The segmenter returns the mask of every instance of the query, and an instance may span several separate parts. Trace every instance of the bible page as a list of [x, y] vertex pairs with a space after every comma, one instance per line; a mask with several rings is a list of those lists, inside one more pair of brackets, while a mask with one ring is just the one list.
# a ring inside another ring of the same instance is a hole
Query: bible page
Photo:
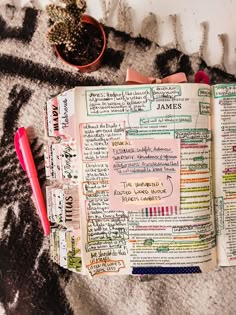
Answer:
[[217, 240], [217, 255], [219, 265], [226, 266], [236, 265], [236, 84], [220, 84], [212, 87], [213, 107], [213, 115], [214, 161], [214, 201], [216, 222]]
[[77, 87], [75, 96], [76, 102], [78, 153], [80, 157], [79, 176], [82, 180], [80, 187], [80, 206], [82, 237], [82, 253], [85, 273], [94, 276], [105, 274], [142, 274], [202, 272], [214, 268], [216, 264], [214, 216], [212, 198], [211, 153], [210, 94], [210, 86], [203, 84], [155, 84], [151, 85], [95, 87]]

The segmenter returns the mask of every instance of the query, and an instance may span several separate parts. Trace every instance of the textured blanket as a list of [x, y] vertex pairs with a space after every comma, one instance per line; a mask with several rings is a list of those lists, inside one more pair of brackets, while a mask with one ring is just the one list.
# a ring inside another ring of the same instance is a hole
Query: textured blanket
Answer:
[[10, 6], [0, 6], [0, 179], [0, 314], [83, 314], [126, 315], [171, 314], [236, 314], [236, 279], [235, 268], [221, 268], [205, 274], [181, 275], [160, 275], [146, 278], [122, 276], [116, 277], [103, 276], [92, 280], [63, 269], [51, 261], [48, 249], [49, 245], [43, 234], [32, 200], [28, 180], [17, 159], [13, 143], [14, 133], [19, 126], [29, 127], [31, 145], [42, 185], [45, 183], [45, 177], [43, 159], [43, 105], [47, 99], [76, 85], [104, 85], [124, 83], [126, 68], [131, 66], [145, 75], [161, 77], [180, 71], [186, 72], [189, 82], [193, 82], [194, 74], [200, 69], [205, 70], [210, 75], [211, 83], [232, 82], [236, 80], [234, 76], [225, 72], [218, 66], [210, 68], [202, 58], [202, 46], [197, 54], [185, 55], [176, 42], [168, 47], [160, 47], [153, 39], [155, 19], [152, 15], [144, 22], [142, 36], [133, 37], [127, 33], [127, 21], [123, 20], [126, 29], [120, 24], [120, 30], [105, 25], [108, 42], [102, 66], [98, 71], [90, 74], [82, 74], [74, 69], [64, 65], [56, 56], [44, 37], [48, 26], [48, 18], [45, 13], [32, 8], [20, 9]]

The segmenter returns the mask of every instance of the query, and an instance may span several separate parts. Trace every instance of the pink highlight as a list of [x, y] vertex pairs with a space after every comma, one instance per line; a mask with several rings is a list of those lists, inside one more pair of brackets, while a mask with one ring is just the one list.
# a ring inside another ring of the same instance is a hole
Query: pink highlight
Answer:
[[161, 215], [164, 216], [165, 215], [164, 211], [164, 207], [161, 207], [161, 213], [162, 211]]
[[175, 206], [175, 214], [177, 215], [178, 214], [177, 210], [177, 206]]
[[156, 207], [154, 207], [154, 216], [158, 215], [157, 214]]

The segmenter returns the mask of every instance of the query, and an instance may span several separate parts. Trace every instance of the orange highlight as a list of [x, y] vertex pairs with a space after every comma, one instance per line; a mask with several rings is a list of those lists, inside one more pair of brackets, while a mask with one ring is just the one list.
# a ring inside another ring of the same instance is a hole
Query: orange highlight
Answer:
[[193, 178], [189, 179], [181, 179], [181, 183], [196, 183], [209, 182], [209, 178]]
[[195, 171], [183, 170], [179, 173], [182, 175], [195, 174], [193, 175], [200, 174], [209, 174], [209, 172], [207, 171]]

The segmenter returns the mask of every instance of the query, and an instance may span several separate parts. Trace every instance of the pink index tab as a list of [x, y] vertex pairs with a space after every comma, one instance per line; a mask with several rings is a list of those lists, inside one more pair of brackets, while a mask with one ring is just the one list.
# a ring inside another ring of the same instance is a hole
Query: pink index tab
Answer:
[[59, 134], [64, 136], [66, 139], [71, 138], [75, 138], [76, 134], [75, 117], [75, 95], [74, 89], [70, 90], [60, 94], [57, 96], [58, 106], [58, 118], [59, 126], [58, 124], [59, 130]]
[[24, 127], [20, 127], [22, 128], [19, 128], [15, 134], [14, 139], [15, 150], [20, 163], [24, 171], [26, 171], [26, 167], [24, 161], [20, 147], [19, 140], [20, 138], [24, 136], [25, 132], [26, 132]]

